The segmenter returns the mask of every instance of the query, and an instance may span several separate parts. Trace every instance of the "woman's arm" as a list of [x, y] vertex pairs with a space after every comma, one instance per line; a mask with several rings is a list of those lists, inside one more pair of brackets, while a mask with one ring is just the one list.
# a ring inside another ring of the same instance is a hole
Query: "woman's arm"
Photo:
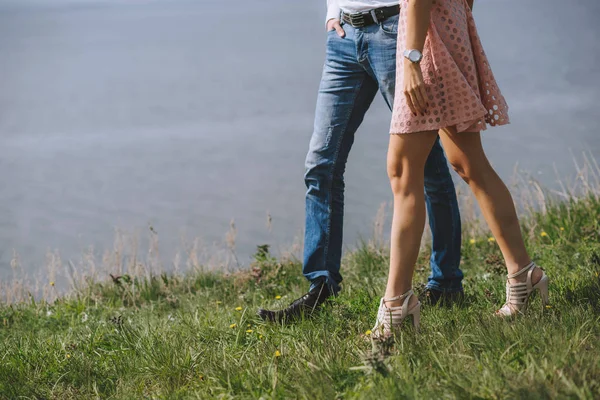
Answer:
[[[430, 22], [430, 16], [433, 0], [409, 0], [407, 12], [407, 35], [405, 49], [410, 50], [415, 49], [422, 52]], [[409, 107], [414, 114], [426, 115], [428, 105], [427, 98], [420, 65], [405, 58], [404, 61], [404, 92]], [[402, 53], [397, 56], [403, 57]]]
[[430, 22], [430, 16], [433, 0], [409, 0], [409, 3], [407, 13], [407, 30], [406, 49], [416, 49], [422, 52]]

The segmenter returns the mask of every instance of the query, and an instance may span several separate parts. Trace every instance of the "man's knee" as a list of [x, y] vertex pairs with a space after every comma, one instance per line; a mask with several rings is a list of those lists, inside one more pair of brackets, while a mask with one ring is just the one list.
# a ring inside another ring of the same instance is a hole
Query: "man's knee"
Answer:
[[320, 151], [312, 151], [312, 147], [306, 158], [305, 165], [304, 181], [309, 193], [313, 194], [321, 191], [331, 186], [333, 163], [332, 159], [323, 155]]
[[424, 182], [425, 193], [429, 196], [434, 196], [442, 194], [454, 193], [455, 189], [454, 183], [452, 177], [448, 168], [438, 170], [434, 171], [425, 171]]

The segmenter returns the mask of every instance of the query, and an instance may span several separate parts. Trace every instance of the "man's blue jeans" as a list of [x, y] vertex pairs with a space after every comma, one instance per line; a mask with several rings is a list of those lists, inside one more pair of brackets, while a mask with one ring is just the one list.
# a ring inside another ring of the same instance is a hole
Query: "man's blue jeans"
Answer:
[[[388, 106], [392, 109], [395, 91], [396, 49], [398, 16], [364, 28], [354, 28], [348, 24], [342, 25], [347, 35], [343, 39], [334, 31], [327, 32], [327, 53], [317, 101], [314, 130], [306, 160], [305, 182], [307, 187], [303, 274], [311, 283], [311, 289], [324, 278], [333, 291], [337, 293], [342, 278], [340, 271], [342, 247], [344, 204], [344, 174], [346, 162], [354, 140], [354, 135], [379, 88]], [[460, 267], [461, 223], [455, 190], [443, 150], [438, 139], [429, 156], [425, 168], [425, 185], [426, 205], [433, 238], [431, 261], [431, 273], [427, 287], [441, 291], [448, 292], [462, 290], [462, 274]]]

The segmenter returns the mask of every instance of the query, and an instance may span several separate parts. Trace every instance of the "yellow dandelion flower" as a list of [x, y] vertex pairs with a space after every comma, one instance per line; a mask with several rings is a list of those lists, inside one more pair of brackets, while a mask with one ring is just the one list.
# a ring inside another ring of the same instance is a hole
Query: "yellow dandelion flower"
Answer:
[[492, 243], [496, 241], [495, 238], [491, 237], [489, 237], [488, 240], [488, 242]]
[[238, 325], [234, 323], [229, 326], [230, 328], [234, 328]]
[[246, 333], [251, 333], [254, 331], [252, 329], [248, 329], [247, 331], [246, 329]]
[[237, 311], [241, 311], [242, 309], [243, 308], [239, 306], [234, 309]]
[[50, 286], [55, 286], [55, 282], [53, 281], [51, 281], [50, 284]]
[[547, 309], [551, 309], [553, 307], [549, 305], [546, 305], [546, 306]]
[[474, 239], [470, 239], [469, 243], [471, 244], [475, 244], [476, 242], [476, 240]]
[[372, 334], [372, 331], [371, 330], [367, 330], [365, 333], [366, 336], [367, 334], [367, 336]]
[[279, 298], [280, 300], [282, 296], [278, 295], [274, 297], [276, 298], [275, 299], [279, 300]]
[[279, 357], [281, 356], [281, 352], [278, 350], [276, 350], [274, 354], [275, 357]]
[[70, 354], [66, 354], [66, 358], [70, 358], [72, 356]]
[[544, 231], [542, 231], [541, 234], [542, 237], [546, 237], [549, 235]]
[[564, 227], [560, 227], [560, 231], [564, 231], [566, 229]]
[[263, 337], [262, 333], [260, 336], [259, 334], [259, 339], [262, 339]]

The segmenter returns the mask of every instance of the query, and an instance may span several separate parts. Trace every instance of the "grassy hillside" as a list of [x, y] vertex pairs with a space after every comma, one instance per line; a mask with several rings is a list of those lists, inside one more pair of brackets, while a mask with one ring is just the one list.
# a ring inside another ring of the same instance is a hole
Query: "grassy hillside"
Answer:
[[[420, 331], [417, 335], [408, 325], [391, 343], [374, 347], [365, 333], [373, 325], [379, 298], [384, 289], [387, 266], [387, 249], [366, 242], [346, 256], [343, 267], [345, 279], [342, 294], [314, 319], [287, 326], [264, 324], [254, 316], [258, 306], [282, 307], [307, 289], [299, 262], [273, 259], [265, 246], [258, 249], [251, 270], [233, 274], [202, 272], [185, 275], [161, 275], [143, 278], [125, 275], [100, 283], [91, 282], [70, 295], [52, 302], [34, 301], [0, 306], [0, 398], [34, 398], [55, 399], [78, 398], [366, 398], [520, 398], [600, 398], [600, 201], [593, 196], [551, 207], [543, 214], [533, 214], [522, 224], [531, 253], [551, 278], [551, 305], [543, 310], [538, 298], [525, 316], [512, 321], [499, 320], [492, 314], [504, 301], [504, 269], [497, 244], [487, 237], [466, 235], [463, 248], [463, 264], [467, 301], [459, 308], [424, 307]], [[415, 283], [417, 288], [426, 281], [428, 250], [422, 252]]]

